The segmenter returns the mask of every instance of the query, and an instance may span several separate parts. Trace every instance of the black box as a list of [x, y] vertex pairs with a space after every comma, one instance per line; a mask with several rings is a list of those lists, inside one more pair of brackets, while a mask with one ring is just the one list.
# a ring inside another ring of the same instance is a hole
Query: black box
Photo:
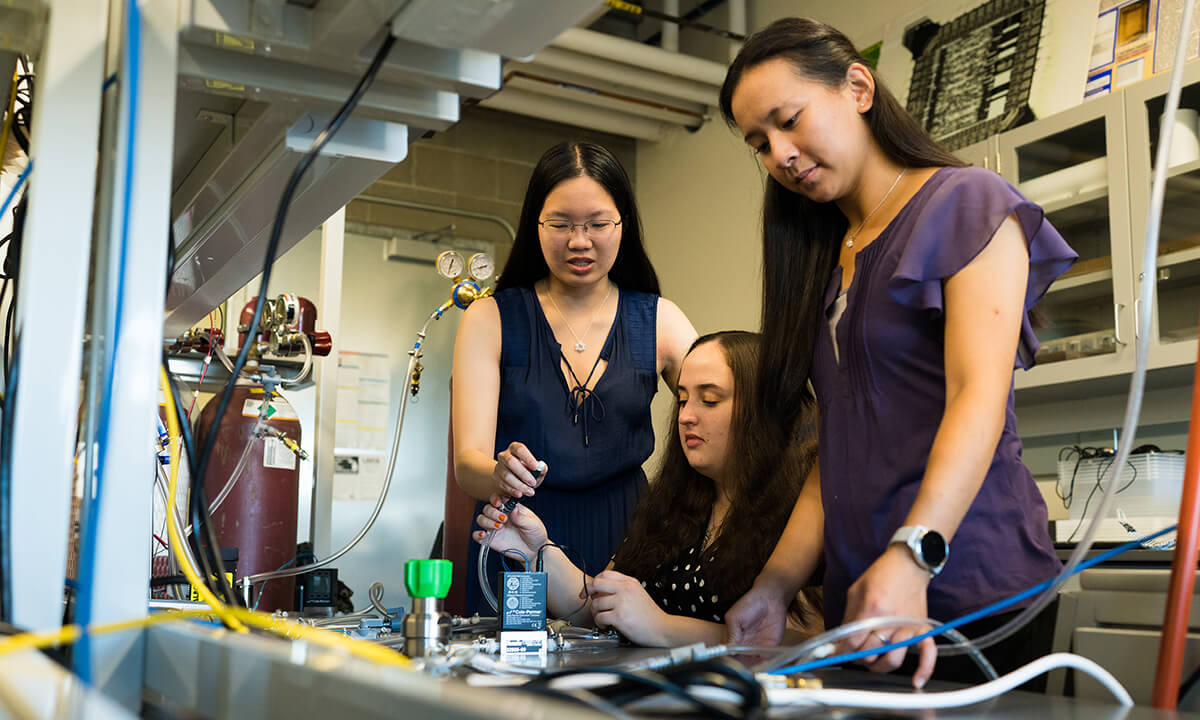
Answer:
[[506, 572], [500, 574], [500, 618], [502, 630], [541, 630], [546, 627], [547, 609], [547, 574], [543, 572]]

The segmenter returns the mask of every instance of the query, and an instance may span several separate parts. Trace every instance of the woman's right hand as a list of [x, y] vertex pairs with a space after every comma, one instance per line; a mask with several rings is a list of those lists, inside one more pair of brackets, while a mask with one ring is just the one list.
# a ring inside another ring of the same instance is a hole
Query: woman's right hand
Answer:
[[[497, 454], [497, 460], [491, 477], [499, 495], [518, 499], [534, 495], [534, 489], [544, 481], [549, 467], [537, 460], [524, 444], [514, 441], [504, 450]], [[541, 466], [541, 472], [535, 476], [534, 472]]]
[[494, 495], [476, 518], [477, 525], [485, 529], [473, 532], [473, 538], [480, 543], [484, 543], [489, 532], [494, 533], [489, 545], [492, 550], [500, 552], [515, 549], [525, 554], [532, 562], [537, 551], [548, 542], [547, 530], [544, 524], [532, 510], [519, 504], [515, 506], [510, 514], [504, 511], [504, 498]]
[[756, 582], [749, 591], [732, 606], [725, 616], [725, 621], [729, 642], [736, 644], [762, 646], [775, 646], [781, 643], [784, 633], [788, 603], [787, 597], [776, 588], [767, 583]]

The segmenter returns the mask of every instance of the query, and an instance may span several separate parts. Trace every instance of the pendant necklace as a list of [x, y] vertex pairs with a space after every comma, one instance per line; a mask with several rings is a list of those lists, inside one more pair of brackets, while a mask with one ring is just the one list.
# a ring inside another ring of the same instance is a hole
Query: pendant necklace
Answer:
[[[575, 339], [574, 350], [579, 353], [583, 353], [586, 349], [586, 344], [574, 330], [570, 324], [566, 317], [557, 304], [549, 288], [547, 288], [547, 295], [558, 313]], [[594, 313], [585, 330], [584, 337], [587, 337], [600, 311], [606, 304], [611, 294], [614, 284], [610, 282], [610, 286], [608, 292]]]
[[853, 233], [849, 233], [845, 242], [845, 247], [850, 248], [854, 246], [854, 242], [858, 235], [863, 229], [866, 223], [887, 199], [905, 173], [907, 168], [902, 169], [888, 190], [879, 202], [865, 217]]

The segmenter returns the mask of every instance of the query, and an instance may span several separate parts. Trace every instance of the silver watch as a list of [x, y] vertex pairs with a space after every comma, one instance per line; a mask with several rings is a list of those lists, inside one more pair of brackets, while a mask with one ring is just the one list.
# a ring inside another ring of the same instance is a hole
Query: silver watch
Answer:
[[909, 548], [916, 563], [932, 575], [937, 575], [943, 568], [949, 556], [949, 547], [945, 539], [939, 532], [920, 525], [914, 526], [903, 526], [896, 531], [889, 544], [901, 543]]

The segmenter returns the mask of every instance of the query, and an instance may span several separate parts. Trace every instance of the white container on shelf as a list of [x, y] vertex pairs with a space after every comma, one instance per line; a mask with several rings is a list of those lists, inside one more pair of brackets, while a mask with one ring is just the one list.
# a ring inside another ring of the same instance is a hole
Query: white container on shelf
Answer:
[[[1109, 514], [1114, 516], [1119, 508], [1130, 516], [1174, 516], [1178, 513], [1184, 470], [1185, 455], [1170, 453], [1147, 453], [1130, 456], [1129, 461], [1118, 475], [1112, 467], [1115, 456], [1077, 460], [1073, 458], [1058, 461], [1059, 492], [1072, 492], [1072, 501], [1068, 511], [1071, 519], [1080, 519], [1087, 505], [1087, 517], [1095, 516], [1101, 495], [1111, 483], [1116, 482], [1118, 491]], [[1100, 487], [1093, 492], [1099, 479]]]
[[1169, 154], [1168, 163], [1169, 167], [1200, 160], [1200, 114], [1194, 108], [1177, 108], [1172, 128], [1171, 144]]
[[1028, 199], [1040, 205], [1046, 205], [1068, 199], [1086, 193], [1106, 187], [1108, 175], [1108, 157], [1099, 157], [1092, 160], [1074, 165], [1021, 183], [1018, 188]]

